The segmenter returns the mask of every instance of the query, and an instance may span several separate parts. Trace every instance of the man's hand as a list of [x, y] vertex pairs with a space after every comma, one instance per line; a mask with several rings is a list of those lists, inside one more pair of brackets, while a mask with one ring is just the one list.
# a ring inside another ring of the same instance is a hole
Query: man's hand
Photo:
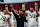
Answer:
[[9, 12], [5, 13], [11, 16], [12, 14]]

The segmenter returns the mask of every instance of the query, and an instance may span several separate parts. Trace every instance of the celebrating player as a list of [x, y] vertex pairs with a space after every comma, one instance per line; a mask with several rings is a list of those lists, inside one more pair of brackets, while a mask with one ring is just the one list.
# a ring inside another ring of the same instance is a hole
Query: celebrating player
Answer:
[[[0, 12], [0, 27], [7, 27], [7, 23], [9, 25], [10, 23], [9, 18], [10, 20], [10, 15], [5, 15], [7, 14], [5, 9], [3, 12]], [[9, 26], [9, 27], [10, 27], [11, 26]]]
[[37, 26], [36, 16], [36, 14], [37, 16], [36, 11], [35, 12], [33, 8], [30, 8], [30, 11], [27, 12], [28, 14], [27, 13], [28, 17], [28, 27], [37, 27], [36, 24]]

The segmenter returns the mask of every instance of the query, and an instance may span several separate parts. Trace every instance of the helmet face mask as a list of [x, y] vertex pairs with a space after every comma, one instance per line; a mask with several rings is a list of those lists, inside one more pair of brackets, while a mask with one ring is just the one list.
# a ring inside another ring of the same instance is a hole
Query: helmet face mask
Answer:
[[30, 8], [30, 11], [33, 12], [35, 10], [32, 8]]

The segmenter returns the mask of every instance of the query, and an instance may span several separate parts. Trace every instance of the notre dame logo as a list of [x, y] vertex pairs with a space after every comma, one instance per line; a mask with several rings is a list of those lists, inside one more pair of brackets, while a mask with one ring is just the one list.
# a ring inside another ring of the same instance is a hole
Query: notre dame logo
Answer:
[[21, 16], [18, 17], [21, 18]]
[[6, 17], [2, 15], [0, 15], [0, 20], [6, 21], [5, 20]]

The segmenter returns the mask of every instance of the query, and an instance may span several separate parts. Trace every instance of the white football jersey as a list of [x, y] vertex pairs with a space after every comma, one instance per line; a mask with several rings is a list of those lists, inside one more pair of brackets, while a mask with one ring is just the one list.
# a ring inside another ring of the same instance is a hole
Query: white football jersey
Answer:
[[[26, 11], [26, 13], [29, 13], [27, 15], [31, 12], [30, 11]], [[28, 20], [28, 15], [27, 17], [26, 15], [26, 20]]]
[[[28, 26], [28, 22], [24, 22], [24, 27], [27, 27]], [[28, 20], [28, 16], [24, 16], [26, 17], [26, 20]], [[28, 13], [30, 11], [25, 11], [25, 13]]]
[[37, 21], [36, 23], [36, 12], [35, 11], [33, 12], [28, 11], [28, 25], [36, 25]]
[[39, 13], [40, 15], [40, 10]]
[[7, 25], [8, 21], [7, 23], [8, 18], [10, 18], [10, 16], [8, 15], [4, 15], [4, 13], [2, 12], [0, 12], [0, 26], [4, 26]]
[[11, 25], [12, 26], [14, 26], [15, 25], [16, 27], [16, 19], [13, 13], [11, 11], [11, 15], [12, 14], [10, 19]]
[[40, 12], [39, 12], [38, 23], [38, 27], [40, 27]]

